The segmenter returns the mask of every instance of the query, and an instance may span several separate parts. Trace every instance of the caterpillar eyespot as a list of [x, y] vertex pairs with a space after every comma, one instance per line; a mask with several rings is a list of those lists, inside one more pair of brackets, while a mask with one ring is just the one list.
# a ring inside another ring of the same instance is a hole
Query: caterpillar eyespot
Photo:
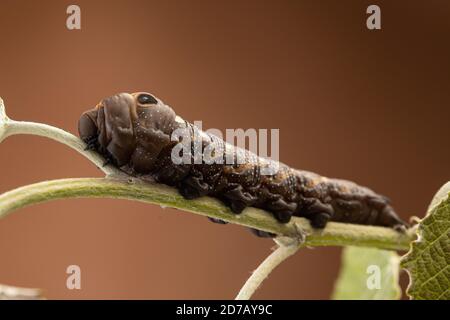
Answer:
[[[292, 216], [306, 217], [314, 228], [324, 228], [328, 221], [382, 226], [400, 229], [408, 225], [396, 215], [387, 198], [350, 181], [324, 178], [314, 173], [295, 169], [281, 163], [277, 163], [279, 170], [271, 176], [260, 174], [260, 164], [268, 162], [245, 150], [247, 163], [233, 165], [201, 162], [200, 164], [174, 164], [171, 158], [172, 150], [176, 144], [170, 137], [176, 129], [184, 128], [192, 131], [200, 129], [178, 117], [173, 110], [151, 94], [141, 92], [132, 94], [122, 93], [104, 99], [94, 108], [83, 113], [78, 124], [80, 138], [87, 144], [87, 148], [95, 150], [102, 155], [111, 163], [130, 176], [142, 178], [151, 177], [161, 183], [176, 187], [185, 198], [190, 199], [208, 195], [222, 200], [234, 213], [239, 214], [247, 207], [257, 207], [271, 212], [280, 223], [288, 223]], [[195, 138], [200, 140], [201, 146], [224, 145], [223, 140], [203, 132]], [[258, 236], [267, 237], [275, 235], [266, 232], [254, 231]], [[232, 153], [243, 152], [240, 148], [233, 148]]]
[[143, 93], [145, 94], [140, 94], [137, 99], [139, 103], [144, 104], [156, 104], [157, 102], [157, 101], [154, 97], [149, 94], [147, 94]]

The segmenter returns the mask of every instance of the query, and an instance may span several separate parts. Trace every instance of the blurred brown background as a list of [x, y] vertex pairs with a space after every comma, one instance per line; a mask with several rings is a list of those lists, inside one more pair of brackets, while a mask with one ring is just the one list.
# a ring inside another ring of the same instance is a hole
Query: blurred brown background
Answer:
[[[79, 115], [104, 97], [122, 91], [150, 91], [172, 106], [185, 120], [203, 120], [205, 128], [279, 128], [281, 160], [294, 167], [311, 170], [327, 176], [350, 179], [389, 196], [403, 218], [422, 215], [435, 191], [449, 179], [450, 55], [450, 3], [446, 1], [87, 1], [75, 1], [81, 7], [82, 31], [68, 31], [66, 27], [68, 1], [1, 1], [0, 8], [0, 96], [4, 98], [10, 118], [48, 123], [75, 133]], [[81, 199], [52, 202], [23, 209], [0, 221], [0, 283], [44, 288], [48, 298], [212, 298], [233, 298], [251, 272], [270, 251], [273, 241], [256, 238], [241, 227], [216, 225], [199, 216], [145, 204], [114, 200]], [[101, 176], [101, 172], [77, 153], [47, 139], [29, 136], [14, 136], [0, 144], [0, 192], [38, 181], [68, 177]], [[312, 250], [303, 250], [280, 266], [256, 293], [255, 298], [306, 299], [329, 298], [339, 268], [340, 248], [321, 248]], [[382, 31], [369, 31], [366, 27], [366, 7], [371, 4], [380, 5], [382, 14]], [[66, 266], [78, 264], [82, 271], [82, 290], [66, 290]]]

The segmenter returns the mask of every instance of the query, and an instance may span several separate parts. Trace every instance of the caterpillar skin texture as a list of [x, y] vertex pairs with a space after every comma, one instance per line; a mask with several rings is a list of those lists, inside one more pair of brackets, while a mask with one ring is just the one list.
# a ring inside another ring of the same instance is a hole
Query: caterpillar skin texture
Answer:
[[[129, 175], [145, 179], [149, 177], [161, 183], [176, 187], [185, 198], [190, 199], [208, 195], [222, 200], [234, 213], [239, 214], [247, 207], [251, 206], [270, 211], [279, 222], [288, 223], [293, 215], [310, 219], [313, 228], [324, 228], [328, 221], [382, 226], [400, 229], [407, 225], [395, 213], [387, 198], [350, 181], [326, 178], [311, 172], [293, 169], [283, 164], [261, 158], [250, 152], [233, 146], [231, 153], [244, 155], [246, 163], [240, 164], [193, 164], [174, 164], [171, 159], [172, 149], [179, 141], [171, 141], [171, 133], [177, 129], [190, 130], [192, 139], [200, 139], [203, 147], [214, 145], [224, 147], [226, 143], [215, 136], [202, 132], [198, 135], [192, 134], [197, 128], [177, 116], [171, 108], [151, 94], [141, 92], [132, 94], [122, 93], [104, 99], [94, 108], [83, 113], [78, 124], [79, 134], [90, 150], [95, 150], [117, 167]], [[279, 164], [279, 170], [271, 175], [261, 175], [261, 168], [265, 166], [273, 166]], [[269, 233], [253, 230], [259, 236], [267, 237], [275, 235]], [[221, 222], [213, 218], [213, 222]]]

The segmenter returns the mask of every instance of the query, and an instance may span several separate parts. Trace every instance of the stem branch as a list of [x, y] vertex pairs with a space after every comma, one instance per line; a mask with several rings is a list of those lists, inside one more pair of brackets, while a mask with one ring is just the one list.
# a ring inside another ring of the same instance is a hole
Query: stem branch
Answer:
[[296, 253], [302, 243], [297, 241], [291, 241], [287, 244], [283, 244], [281, 241], [277, 243], [277, 247], [258, 267], [247, 280], [243, 287], [242, 287], [235, 300], [249, 300], [251, 297], [261, 284], [276, 267], [289, 257], [295, 253]]
[[103, 166], [104, 158], [94, 151], [85, 150], [86, 144], [80, 139], [74, 135], [64, 130], [46, 124], [24, 121], [17, 121], [7, 118], [3, 101], [0, 97], [0, 142], [6, 138], [13, 135], [24, 134], [35, 135], [45, 137], [59, 142], [68, 146], [83, 155], [100, 169], [107, 175], [116, 175], [122, 173], [117, 169], [110, 165]]
[[186, 200], [174, 189], [164, 185], [145, 182], [130, 178], [73, 178], [40, 182], [18, 188], [0, 195], [0, 218], [5, 217], [8, 213], [29, 205], [58, 199], [73, 198], [115, 198], [133, 200], [175, 208], [201, 215], [211, 217], [292, 238], [305, 238], [304, 244], [308, 246], [347, 246], [345, 245], [376, 247], [381, 249], [408, 250], [410, 242], [414, 239], [414, 233], [401, 233], [389, 228], [329, 222], [324, 230], [313, 229], [307, 219], [295, 217], [287, 224], [278, 223], [268, 212], [254, 208], [247, 208], [241, 215], [236, 215], [219, 201], [213, 198], [205, 197], [193, 200]]
[[44, 299], [42, 295], [42, 293], [43, 293], [41, 289], [17, 287], [0, 284], [0, 300], [39, 300]]

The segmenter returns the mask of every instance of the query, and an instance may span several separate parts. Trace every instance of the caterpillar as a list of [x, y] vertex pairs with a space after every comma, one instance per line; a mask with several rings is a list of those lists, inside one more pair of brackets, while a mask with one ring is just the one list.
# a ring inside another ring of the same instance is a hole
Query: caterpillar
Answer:
[[[384, 226], [400, 230], [407, 226], [396, 214], [386, 197], [378, 194], [367, 188], [345, 180], [326, 178], [312, 172], [294, 169], [284, 164], [260, 157], [249, 151], [236, 147], [232, 147], [216, 136], [201, 131], [193, 125], [176, 115], [173, 109], [151, 94], [143, 92], [136, 93], [121, 93], [104, 99], [93, 108], [83, 113], [78, 122], [79, 137], [87, 144], [87, 149], [95, 150], [112, 164], [128, 175], [143, 178], [150, 177], [160, 183], [176, 187], [182, 196], [188, 199], [210, 196], [220, 199], [235, 213], [239, 214], [247, 207], [255, 207], [269, 211], [281, 223], [288, 223], [292, 216], [306, 217], [314, 228], [323, 229], [329, 221], [368, 225]], [[208, 163], [204, 160], [178, 164], [174, 163], [171, 156], [174, 148], [181, 142], [171, 138], [175, 130], [189, 130], [192, 146], [198, 143], [204, 148], [208, 146], [218, 150], [228, 150], [226, 154], [242, 155], [246, 161], [237, 164], [217, 163]], [[277, 165], [278, 169], [272, 174], [261, 174], [261, 169]], [[276, 235], [266, 232], [253, 230], [256, 235], [263, 237], [272, 237]], [[225, 223], [216, 219], [210, 219], [216, 222]]]

